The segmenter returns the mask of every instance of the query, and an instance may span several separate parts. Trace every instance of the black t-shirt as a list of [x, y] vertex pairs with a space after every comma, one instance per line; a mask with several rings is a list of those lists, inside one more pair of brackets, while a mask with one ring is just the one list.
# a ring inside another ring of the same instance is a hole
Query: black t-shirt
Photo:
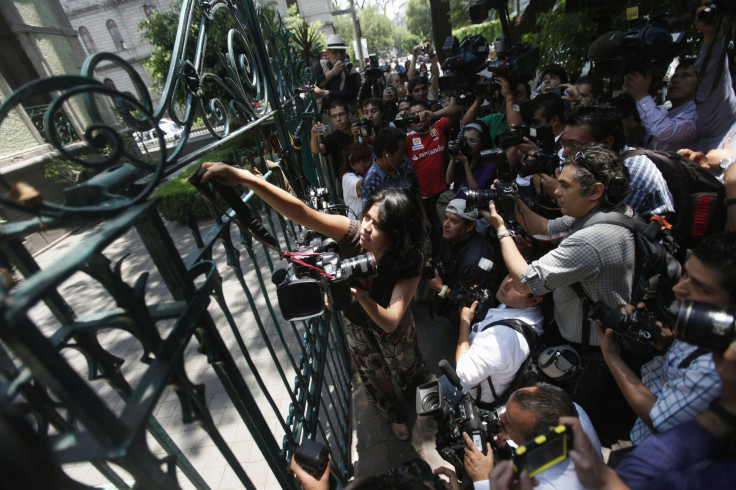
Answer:
[[[382, 267], [379, 262], [377, 274], [373, 279], [368, 292], [371, 298], [380, 306], [384, 308], [389, 306], [394, 287], [398, 282], [409, 277], [406, 273], [400, 274], [394, 269], [387, 267]], [[341, 261], [366, 252], [359, 246], [360, 234], [360, 221], [352, 220], [346, 234], [339, 243]], [[342, 312], [351, 321], [359, 325], [370, 326], [383, 333], [383, 330], [376, 326], [359, 303], [355, 302]], [[413, 277], [419, 276], [420, 268], [418, 267]]]
[[337, 180], [337, 173], [342, 164], [342, 153], [344, 149], [354, 141], [352, 134], [348, 135], [338, 130], [337, 130], [325, 137], [324, 142], [325, 149], [330, 158], [333, 170], [333, 177]]

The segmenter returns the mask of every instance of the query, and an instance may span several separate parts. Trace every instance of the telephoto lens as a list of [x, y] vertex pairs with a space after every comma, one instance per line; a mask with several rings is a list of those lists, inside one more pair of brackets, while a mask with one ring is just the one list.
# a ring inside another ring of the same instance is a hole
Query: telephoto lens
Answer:
[[736, 338], [735, 326], [736, 308], [720, 308], [708, 303], [689, 300], [685, 300], [679, 310], [674, 327], [676, 337], [688, 343], [709, 349], [716, 352], [724, 352]]

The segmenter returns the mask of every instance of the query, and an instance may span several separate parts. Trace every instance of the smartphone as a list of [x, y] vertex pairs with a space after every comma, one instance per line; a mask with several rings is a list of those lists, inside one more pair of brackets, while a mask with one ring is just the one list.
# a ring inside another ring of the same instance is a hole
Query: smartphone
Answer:
[[513, 457], [513, 461], [514, 469], [517, 475], [525, 471], [531, 477], [560, 463], [568, 458], [569, 452], [572, 448], [572, 427], [565, 425], [559, 425], [547, 433], [540, 435], [517, 448]]

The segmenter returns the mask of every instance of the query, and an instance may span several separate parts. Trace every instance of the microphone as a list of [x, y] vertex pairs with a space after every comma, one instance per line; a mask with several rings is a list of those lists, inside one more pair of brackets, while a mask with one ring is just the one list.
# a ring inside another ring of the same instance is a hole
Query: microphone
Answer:
[[282, 258], [274, 267], [271, 277], [272, 283], [277, 286], [283, 283], [286, 278], [288, 274], [289, 263], [286, 258]]

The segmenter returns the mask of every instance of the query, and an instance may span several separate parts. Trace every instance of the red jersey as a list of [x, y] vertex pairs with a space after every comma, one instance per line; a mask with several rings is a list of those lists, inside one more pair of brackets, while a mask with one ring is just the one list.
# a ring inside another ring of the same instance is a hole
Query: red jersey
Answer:
[[427, 196], [441, 193], [449, 188], [445, 182], [447, 159], [447, 138], [444, 132], [450, 130], [447, 120], [443, 117], [432, 125], [426, 133], [417, 133], [413, 131], [407, 134], [407, 140], [406, 153], [414, 168], [420, 184], [420, 195]]

